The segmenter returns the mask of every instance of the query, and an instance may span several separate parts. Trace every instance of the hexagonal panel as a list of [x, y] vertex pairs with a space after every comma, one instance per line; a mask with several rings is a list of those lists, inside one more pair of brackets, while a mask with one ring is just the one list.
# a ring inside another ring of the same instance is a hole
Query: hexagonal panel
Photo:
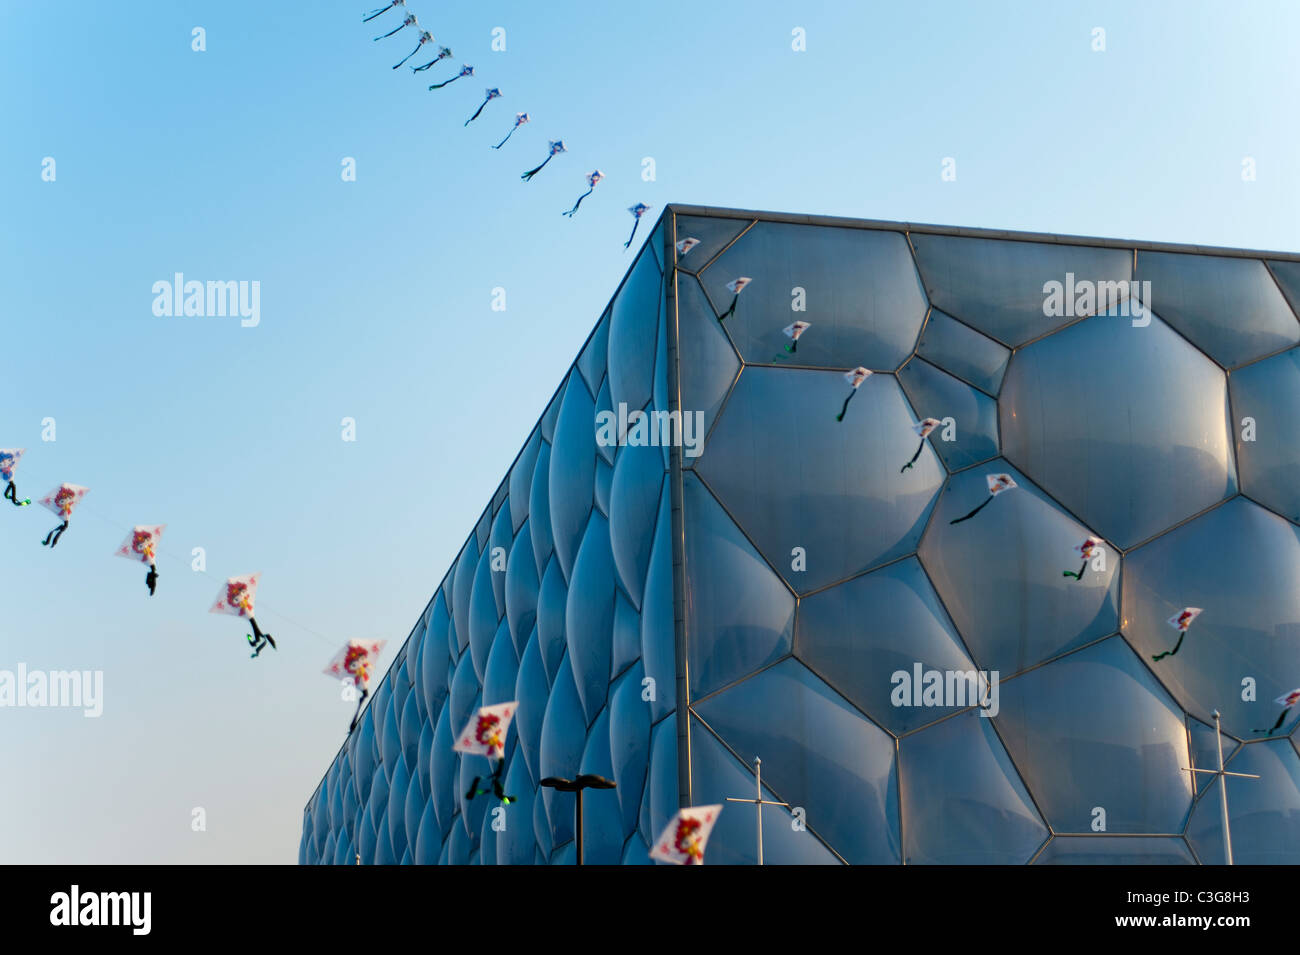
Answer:
[[1193, 865], [1197, 862], [1181, 837], [1133, 837], [1088, 835], [1084, 836], [1055, 836], [1034, 861], [1036, 865]]
[[965, 672], [974, 667], [918, 560], [911, 557], [804, 598], [798, 607], [794, 654], [839, 692], [891, 732], [902, 734], [956, 711], [950, 707], [913, 705], [913, 695], [902, 691], [892, 675], [902, 671], [918, 690], [922, 681], [914, 679], [914, 669]]
[[895, 752], [892, 738], [862, 716], [796, 659], [788, 659], [692, 707], [733, 751], [762, 757], [765, 777], [784, 800], [807, 809], [806, 823], [851, 864], [897, 863], [900, 858]]
[[1230, 447], [1226, 380], [1222, 371], [1155, 316], [1146, 327], [1134, 327], [1129, 319], [1111, 313], [1084, 320], [1014, 354], [1000, 396], [1000, 422], [1004, 455], [1100, 534], [1125, 549], [1234, 494], [1236, 485]]
[[717, 254], [754, 221], [747, 218], [735, 219], [731, 218], [677, 215], [675, 219], [676, 241], [694, 237], [699, 243], [684, 255], [675, 252], [676, 267], [683, 271], [695, 273], [704, 269]]
[[[1221, 710], [1223, 731], [1242, 739], [1263, 735], [1253, 730], [1271, 727], [1281, 709], [1272, 701], [1300, 684], [1300, 591], [1295, 586], [1300, 569], [1300, 529], [1240, 496], [1128, 554], [1124, 571], [1124, 633], [1179, 701], [1193, 716], [1212, 724], [1211, 711]], [[1151, 657], [1174, 648], [1179, 635], [1166, 621], [1188, 605], [1202, 609], [1175, 655], [1152, 662]], [[1255, 681], [1256, 702], [1242, 701], [1243, 679]]]
[[1002, 345], [937, 309], [932, 309], [918, 343], [917, 354], [932, 364], [992, 396], [997, 395], [1011, 352]]
[[[914, 551], [942, 480], [942, 470], [928, 442], [911, 470], [899, 472], [918, 448], [912, 413], [892, 375], [873, 375], [860, 386], [841, 423], [835, 418], [850, 388], [840, 373], [820, 371], [747, 367], [741, 374], [696, 468], [774, 567], [798, 593], [807, 593]], [[799, 571], [795, 549], [801, 547], [806, 568]]]
[[1089, 833], [1103, 818], [1107, 833], [1181, 834], [1192, 799], [1191, 783], [1183, 767], [1189, 766], [1188, 739], [1181, 712], [1121, 638], [1115, 637], [1056, 660], [1002, 684], [996, 725], [1011, 755], [1055, 833]]
[[1150, 302], [1145, 303], [1167, 322], [1221, 364], [1232, 367], [1300, 342], [1300, 325], [1262, 261], [1247, 258], [1138, 251], [1136, 280], [1150, 283]]
[[[950, 471], [962, 469], [998, 456], [998, 424], [997, 405], [993, 398], [919, 358], [913, 358], [898, 373], [898, 379], [913, 407], [917, 421], [927, 418], [935, 418], [945, 423], [933, 431], [928, 440]], [[949, 435], [953, 440], [944, 440]]]
[[741, 275], [754, 279], [740, 296], [736, 314], [725, 322], [727, 330], [745, 362], [770, 362], [791, 341], [781, 331], [797, 319], [811, 323], [790, 360], [797, 364], [816, 367], [847, 368], [863, 365], [882, 370], [896, 369], [913, 349], [928, 307], [904, 234], [900, 232], [808, 226], [760, 221], [705, 270], [700, 278], [718, 314], [727, 309], [734, 294], [725, 285]]
[[1132, 254], [1129, 250], [954, 236], [911, 232], [918, 267], [931, 303], [1006, 346], [1020, 345], [1077, 319], [1075, 314], [1048, 315], [1045, 309], [1049, 295], [1043, 286], [1052, 281], [1082, 289], [1081, 283], [1128, 283], [1132, 276]]
[[[1005, 677], [1117, 630], [1120, 556], [1105, 546], [1106, 568], [1102, 570], [1089, 565], [1079, 580], [1064, 576], [1079, 571], [1079, 557], [1073, 550], [1091, 534], [1024, 476], [1000, 459], [953, 476], [943, 494], [918, 554], [972, 655], [982, 669], [998, 670]], [[987, 474], [1009, 473], [1019, 486], [1002, 492], [968, 521], [952, 524], [988, 499]]]
[[1300, 522], [1300, 482], [1295, 479], [1300, 470], [1300, 349], [1292, 349], [1234, 371], [1229, 377], [1234, 423], [1234, 436], [1241, 487], [1244, 493], [1292, 521]]
[[[679, 275], [677, 279], [679, 347], [678, 352], [682, 411], [693, 416], [691, 422], [700, 445], [715, 421], [717, 413], [740, 370], [740, 360], [698, 282], [694, 278]], [[683, 453], [683, 464], [688, 467], [693, 466], [698, 458], [688, 453]], [[697, 427], [695, 421], [701, 414], [702, 422]]]

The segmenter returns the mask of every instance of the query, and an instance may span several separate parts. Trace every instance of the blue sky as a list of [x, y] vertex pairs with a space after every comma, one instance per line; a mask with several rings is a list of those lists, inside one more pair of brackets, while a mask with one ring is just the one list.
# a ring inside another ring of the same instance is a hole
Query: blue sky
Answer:
[[[447, 63], [419, 76], [389, 68], [415, 45], [409, 30], [376, 44], [398, 15], [360, 23], [370, 1], [20, 4], [0, 3], [0, 281], [5, 291], [0, 446], [26, 446], [18, 489], [34, 499], [64, 480], [91, 487], [56, 551], [38, 546], [54, 519], [41, 508], [0, 508], [0, 669], [103, 669], [104, 715], [92, 720], [71, 709], [0, 709], [1, 813], [11, 821], [0, 862], [293, 862], [303, 806], [343, 738], [352, 709], [319, 670], [348, 637], [389, 639], [385, 668], [460, 547], [635, 254], [622, 249], [636, 201], [652, 205], [645, 226], [670, 202], [1300, 251], [1300, 127], [1292, 120], [1300, 89], [1291, 40], [1300, 30], [1300, 7], [1292, 3], [747, 2], [624, 4], [409, 1], [424, 25], [478, 75], [431, 93], [426, 86], [455, 72]], [[178, 271], [193, 279], [260, 281], [260, 325], [241, 329], [238, 319], [155, 317], [152, 284]], [[237, 619], [206, 614], [222, 576], [261, 570], [258, 617], [281, 647], [250, 662]], [[131, 523], [168, 523], [158, 596], [148, 599], [141, 569], [111, 556]], [[595, 166], [608, 175], [572, 220], [563, 217]], [[548, 137], [569, 145], [531, 184], [517, 177], [545, 157]], [[533, 115], [500, 152], [491, 150], [520, 110]], [[487, 85], [505, 94], [465, 128]], [[208, 576], [190, 571], [191, 548], [206, 549]], [[341, 441], [343, 417], [356, 419], [356, 442]], [[943, 158], [956, 159], [957, 181], [941, 181]], [[356, 182], [340, 179], [343, 158], [356, 159]], [[206, 810], [207, 831], [191, 831], [193, 808]], [[205, 28], [207, 50], [191, 50], [192, 28]], [[491, 51], [493, 27], [505, 28], [506, 51]], [[1242, 158], [1254, 158], [1257, 180], [1242, 182]], [[807, 51], [791, 50], [793, 29], [806, 30]], [[55, 418], [56, 441], [42, 441], [42, 419]], [[1105, 28], [1106, 51], [1093, 51], [1093, 27]], [[42, 181], [43, 159], [54, 157], [56, 180]], [[496, 287], [506, 289], [506, 310], [491, 310]], [[642, 179], [643, 158], [654, 158], [655, 181]]]

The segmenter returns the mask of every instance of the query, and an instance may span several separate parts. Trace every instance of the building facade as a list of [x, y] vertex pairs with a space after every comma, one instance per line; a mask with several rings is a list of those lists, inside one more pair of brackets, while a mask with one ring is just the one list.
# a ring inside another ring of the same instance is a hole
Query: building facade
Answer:
[[[1300, 862], [1300, 755], [1285, 695], [1300, 684], [1300, 256], [675, 206], [665, 212], [304, 811], [300, 863], [573, 863], [574, 796], [538, 786], [542, 777], [600, 773], [618, 786], [584, 796], [586, 862], [647, 864], [650, 844], [678, 807], [755, 796], [754, 757], [760, 757], [767, 800], [762, 819], [766, 863], [1221, 863], [1220, 781], [1187, 769], [1218, 767], [1214, 711], [1228, 770], [1260, 776], [1227, 782], [1235, 862]], [[452, 752], [453, 738], [478, 706], [518, 700], [504, 765], [509, 804], [465, 794], [488, 763]], [[724, 809], [706, 851], [709, 864], [756, 861], [755, 807], [737, 803]]]

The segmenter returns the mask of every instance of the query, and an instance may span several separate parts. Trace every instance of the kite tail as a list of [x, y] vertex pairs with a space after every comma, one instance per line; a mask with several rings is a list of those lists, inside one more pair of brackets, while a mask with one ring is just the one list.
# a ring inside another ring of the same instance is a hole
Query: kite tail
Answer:
[[13, 481], [9, 481], [4, 492], [4, 498], [10, 501], [16, 507], [26, 506], [30, 504], [30, 499], [18, 500], [16, 494], [16, 487]]
[[1280, 728], [1289, 712], [1290, 708], [1289, 706], [1282, 711], [1274, 725], [1269, 730], [1257, 729], [1252, 729], [1252, 732], [1263, 732], [1270, 736], [1278, 729]]
[[388, 33], [383, 35], [379, 37], [374, 38], [375, 42], [391, 36], [403, 29], [407, 25], [404, 21], [403, 24]]
[[785, 346], [785, 351], [789, 353], [793, 354], [797, 352], [797, 340], [793, 340], [790, 344]]
[[421, 44], [417, 44], [417, 47], [406, 57], [398, 63], [393, 66], [392, 70], [397, 70], [419, 51]]
[[962, 517], [951, 521], [950, 524], [960, 523], [973, 517], [991, 501], [993, 500], [993, 496], [991, 494], [986, 500], [970, 512]]
[[150, 596], [154, 596], [158, 576], [155, 563], [151, 563], [149, 571], [146, 576], [145, 581], [149, 591]]
[[467, 799], [472, 799], [484, 791], [477, 788], [481, 777], [475, 776], [465, 797]]
[[565, 215], [571, 217], [576, 213], [582, 201], [594, 191], [594, 186], [579, 197], [571, 210], [563, 213]]
[[549, 161], [552, 156], [548, 156], [544, 162], [538, 166], [522, 174], [521, 179], [525, 181], [530, 181]]
[[391, 9], [395, 5], [390, 3], [388, 6], [372, 11], [370, 14], [363, 18], [363, 23], [369, 22], [374, 19]]
[[624, 248], [627, 249], [630, 245], [634, 238], [638, 227], [639, 227], [639, 218], [634, 221], [634, 227], [628, 239], [624, 244]]
[[923, 437], [917, 450], [907, 464], [900, 469], [900, 473], [904, 473], [907, 469], [912, 468], [924, 448], [925, 440]]
[[471, 117], [465, 122], [464, 126], [468, 126], [468, 124], [478, 118], [484, 108], [490, 100], [485, 100]]
[[368, 688], [363, 688], [360, 696], [358, 700], [357, 708], [349, 728], [349, 733], [355, 731], [364, 701], [368, 696]]
[[58, 526], [50, 530], [42, 544], [51, 547], [56, 546], [62, 534], [68, 528], [68, 521], [65, 520]]
[[1080, 570], [1078, 573], [1067, 571], [1063, 572], [1063, 576], [1072, 577], [1077, 580], [1081, 580], [1084, 573], [1087, 567], [1087, 560], [1085, 560], [1081, 566]]
[[439, 56], [432, 60], [430, 62], [420, 66], [412, 68], [413, 72], [418, 72], [425, 71], [431, 68], [444, 57]]
[[514, 797], [506, 794], [501, 780], [502, 772], [505, 762], [504, 755], [498, 763], [498, 765], [493, 775], [493, 795], [504, 804], [508, 804], [514, 801]]
[[427, 88], [430, 90], [440, 89], [460, 78], [459, 74], [451, 78], [438, 84], [433, 84]]
[[724, 321], [729, 317], [733, 316], [737, 306], [739, 293], [735, 293], [728, 309], [719, 317], [719, 321]]
[[510, 138], [517, 127], [512, 127], [505, 138], [499, 143], [492, 148], [496, 149], [500, 149], [505, 143]]
[[837, 416], [836, 421], [842, 421], [846, 412], [849, 403], [856, 394], [858, 390], [854, 389], [849, 394], [844, 401], [841, 412]]
[[1176, 654], [1179, 650], [1186, 634], [1186, 629], [1180, 633], [1179, 638], [1173, 649], [1159, 654], [1152, 657], [1153, 661], [1158, 661], [1162, 659]]

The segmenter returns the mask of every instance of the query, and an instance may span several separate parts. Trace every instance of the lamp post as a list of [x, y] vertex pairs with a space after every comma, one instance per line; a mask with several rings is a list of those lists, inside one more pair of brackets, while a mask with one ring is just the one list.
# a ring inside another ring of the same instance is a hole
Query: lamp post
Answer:
[[751, 803], [756, 805], [757, 817], [757, 865], [764, 866], [762, 822], [762, 807], [766, 805], [776, 805], [790, 808], [788, 803], [764, 800], [763, 796], [761, 778], [761, 758], [755, 758], [756, 793], [756, 799], [747, 799], [732, 797], [727, 797], [727, 801]]
[[1226, 777], [1231, 776], [1243, 778], [1261, 778], [1256, 774], [1247, 774], [1226, 771], [1224, 767], [1221, 728], [1221, 713], [1216, 709], [1212, 714], [1215, 721], [1216, 741], [1218, 749], [1218, 761], [1219, 765], [1218, 770], [1181, 768], [1193, 774], [1193, 795], [1195, 795], [1195, 773], [1204, 773], [1219, 777], [1220, 792], [1221, 823], [1223, 831], [1223, 844], [1226, 864], [1230, 866], [1234, 864], [1233, 859], [1227, 799], [1227, 782]]
[[540, 785], [563, 792], [576, 792], [576, 864], [580, 866], [584, 864], [583, 857], [583, 790], [588, 788], [609, 790], [616, 789], [616, 784], [607, 778], [593, 774], [582, 774], [571, 780], [560, 777], [547, 777], [540, 780]]

